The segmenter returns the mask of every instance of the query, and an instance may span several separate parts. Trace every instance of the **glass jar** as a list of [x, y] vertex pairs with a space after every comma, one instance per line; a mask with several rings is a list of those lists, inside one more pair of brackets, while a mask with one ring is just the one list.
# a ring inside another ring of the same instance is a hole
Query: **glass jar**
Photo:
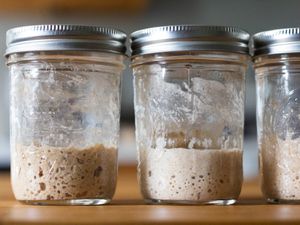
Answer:
[[228, 27], [215, 27], [180, 25], [153, 28], [137, 31], [131, 35], [133, 56], [132, 63], [134, 82], [136, 129], [136, 137], [138, 153], [138, 174], [140, 189], [146, 202], [153, 203], [213, 204], [229, 205], [235, 203], [240, 193], [243, 179], [242, 160], [244, 116], [245, 73], [248, 60], [248, 46], [249, 34], [239, 29]]
[[69, 25], [38, 25], [15, 28], [7, 31], [7, 48], [6, 57], [11, 79], [10, 102], [11, 148], [11, 175], [13, 191], [17, 200], [31, 204], [93, 205], [108, 203], [112, 198], [115, 191], [117, 175], [117, 154], [119, 134], [121, 72], [124, 68], [123, 61], [124, 57], [126, 34], [115, 30], [97, 27]]
[[257, 124], [261, 180], [261, 189], [268, 202], [275, 203], [282, 202], [293, 203], [300, 202], [300, 99], [300, 37], [299, 28], [292, 28], [288, 29], [282, 29], [263, 32], [254, 35], [254, 64], [256, 76], [257, 98]]

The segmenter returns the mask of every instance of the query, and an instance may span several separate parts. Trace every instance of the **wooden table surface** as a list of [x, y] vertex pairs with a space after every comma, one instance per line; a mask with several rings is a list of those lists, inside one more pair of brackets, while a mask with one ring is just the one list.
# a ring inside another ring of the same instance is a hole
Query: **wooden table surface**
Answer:
[[16, 201], [12, 195], [8, 173], [4, 173], [0, 174], [0, 224], [73, 224], [88, 225], [97, 224], [207, 224], [211, 225], [220, 224], [300, 224], [300, 205], [274, 205], [266, 204], [262, 199], [257, 180], [245, 182], [239, 203], [232, 206], [188, 205], [145, 205], [140, 196], [136, 179], [136, 171], [134, 167], [121, 167], [119, 171], [119, 176], [117, 190], [114, 199], [110, 205], [98, 206], [34, 206], [22, 204]]

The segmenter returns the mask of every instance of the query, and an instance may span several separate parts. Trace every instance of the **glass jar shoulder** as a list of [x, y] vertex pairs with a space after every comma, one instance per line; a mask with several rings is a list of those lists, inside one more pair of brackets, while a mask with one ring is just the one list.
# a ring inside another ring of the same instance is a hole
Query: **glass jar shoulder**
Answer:
[[45, 63], [60, 65], [67, 64], [85, 65], [92, 64], [97, 66], [98, 65], [105, 67], [110, 68], [124, 69], [124, 65], [123, 63], [125, 56], [120, 54], [106, 53], [97, 52], [79, 51], [48, 51], [50, 52], [42, 51], [37, 52], [31, 52], [12, 54], [7, 58], [7, 65], [10, 66], [15, 64], [22, 65], [29, 65], [33, 63], [37, 64], [40, 63], [46, 64]]
[[254, 59], [254, 68], [256, 73], [256, 77], [258, 78], [266, 76], [273, 75], [296, 74], [300, 72], [300, 54], [281, 54], [279, 55], [262, 56], [256, 57]]
[[178, 64], [178, 65], [182, 64], [191, 63], [198, 64], [202, 66], [208, 65], [207, 66], [211, 67], [212, 63], [214, 66], [219, 65], [247, 65], [248, 61], [248, 56], [244, 54], [231, 53], [217, 52], [207, 52], [204, 51], [200, 52], [189, 52], [167, 53], [154, 54], [138, 56], [132, 58], [132, 66], [133, 68], [140, 65], [150, 64]]

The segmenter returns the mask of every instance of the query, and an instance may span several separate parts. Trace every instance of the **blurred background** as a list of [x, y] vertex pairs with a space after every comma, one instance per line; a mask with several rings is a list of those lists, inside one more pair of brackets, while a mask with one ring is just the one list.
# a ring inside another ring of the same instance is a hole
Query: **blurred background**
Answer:
[[[55, 0], [0, 0], [0, 51], [3, 56], [6, 47], [5, 40], [5, 33], [7, 29], [17, 26], [36, 24], [47, 24], [51, 23], [68, 24], [97, 25], [118, 28], [129, 34], [136, 30], [148, 27], [175, 24], [227, 25], [243, 28], [252, 34], [264, 30], [288, 27], [300, 26], [300, 0], [294, 0], [169, 0]], [[134, 122], [132, 78], [128, 58], [127, 65], [123, 78], [121, 125], [121, 139], [119, 156], [120, 164], [136, 164], [136, 152], [134, 140]], [[245, 126], [245, 139], [244, 172], [247, 179], [256, 176], [258, 172], [255, 109], [255, 87], [253, 70], [249, 67], [247, 75], [246, 109]], [[4, 59], [0, 61], [1, 74], [0, 79], [0, 102], [1, 106], [0, 115], [0, 169], [5, 170], [9, 169], [9, 78]]]

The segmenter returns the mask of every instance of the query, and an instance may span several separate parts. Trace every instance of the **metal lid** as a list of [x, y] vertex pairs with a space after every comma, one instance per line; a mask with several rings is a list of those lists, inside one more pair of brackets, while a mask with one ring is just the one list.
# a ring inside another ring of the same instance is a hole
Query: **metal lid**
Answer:
[[264, 55], [282, 54], [287, 53], [300, 53], [300, 28], [286, 28], [282, 29], [279, 29], [266, 31], [258, 33], [253, 36], [253, 56]]
[[131, 47], [133, 56], [138, 55], [167, 52], [192, 51], [206, 50], [213, 51], [235, 52], [239, 53], [248, 54], [249, 51], [248, 44], [250, 36], [247, 32], [238, 28], [223, 26], [210, 26], [188, 25], [172, 25], [168, 26], [156, 27], [136, 31], [131, 34]]
[[6, 43], [7, 47], [5, 55], [8, 55], [14, 53], [38, 51], [59, 51], [63, 50], [86, 51], [95, 51], [115, 53], [126, 53], [126, 48], [125, 44], [126, 40], [126, 34], [118, 30], [108, 28], [92, 26], [70, 25], [56, 25], [36, 25], [19, 27], [8, 30], [6, 36]]

